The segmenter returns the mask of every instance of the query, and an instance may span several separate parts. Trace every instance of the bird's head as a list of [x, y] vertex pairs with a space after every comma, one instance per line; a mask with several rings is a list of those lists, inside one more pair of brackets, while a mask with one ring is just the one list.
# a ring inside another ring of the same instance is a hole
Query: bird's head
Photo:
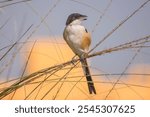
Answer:
[[88, 16], [77, 13], [72, 13], [72, 14], [68, 16], [68, 18], [66, 22], [66, 25], [73, 24], [71, 25], [76, 24], [80, 24], [81, 22], [82, 21], [87, 19], [87, 17]]

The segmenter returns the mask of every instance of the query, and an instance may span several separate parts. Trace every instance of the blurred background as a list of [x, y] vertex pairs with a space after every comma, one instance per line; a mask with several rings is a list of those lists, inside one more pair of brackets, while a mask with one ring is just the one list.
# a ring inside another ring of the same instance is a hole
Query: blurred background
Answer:
[[[150, 4], [149, 0], [137, 0], [139, 1], [131, 0], [81, 0], [31, 0], [1, 0], [0, 3], [0, 94], [1, 99], [80, 99], [150, 99], [150, 50], [150, 36], [149, 38], [150, 30]], [[142, 44], [136, 43], [128, 49], [122, 49], [98, 56], [95, 56], [88, 59], [89, 64], [92, 76], [94, 80], [97, 91], [97, 95], [91, 95], [88, 93], [86, 81], [82, 71], [80, 63], [67, 65], [60, 69], [54, 70], [55, 73], [47, 72], [38, 72], [38, 71], [70, 61], [74, 55], [63, 39], [63, 31], [65, 27], [66, 18], [72, 13], [80, 13], [88, 16], [88, 20], [82, 23], [92, 35], [92, 40], [91, 49], [108, 35], [111, 34], [95, 48], [90, 54], [112, 48], [145, 37], [147, 37]], [[21, 80], [27, 76], [32, 79], [29, 83]], [[18, 89], [17, 87], [18, 83], [13, 86], [13, 84], [21, 81], [22, 85]], [[32, 74], [35, 73], [40, 75], [33, 80]], [[7, 88], [17, 88], [13, 91], [7, 90]], [[111, 30], [114, 32], [110, 34]]]

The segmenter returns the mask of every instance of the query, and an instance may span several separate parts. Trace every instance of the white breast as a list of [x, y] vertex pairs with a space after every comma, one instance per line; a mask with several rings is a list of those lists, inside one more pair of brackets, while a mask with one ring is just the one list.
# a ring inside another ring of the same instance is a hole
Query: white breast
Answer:
[[68, 25], [65, 30], [66, 35], [65, 33], [64, 36], [64, 37], [66, 41], [75, 54], [79, 55], [79, 56], [83, 54], [84, 52], [85, 51], [81, 49], [81, 43], [84, 32], [85, 34], [85, 30], [84, 26], [80, 25]]

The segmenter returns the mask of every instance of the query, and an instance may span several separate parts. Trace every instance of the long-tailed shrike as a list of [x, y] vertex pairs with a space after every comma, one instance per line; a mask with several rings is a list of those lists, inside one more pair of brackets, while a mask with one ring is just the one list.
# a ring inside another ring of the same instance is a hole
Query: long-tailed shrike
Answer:
[[80, 59], [84, 73], [86, 77], [89, 91], [90, 94], [94, 93], [95, 95], [96, 93], [96, 92], [92, 78], [90, 74], [90, 71], [88, 66], [87, 61], [84, 55], [86, 55], [88, 51], [89, 47], [91, 43], [91, 37], [87, 30], [84, 26], [81, 25], [81, 21], [86, 20], [87, 18], [87, 16], [79, 14], [80, 13], [74, 13], [70, 15], [69, 16], [66, 22], [66, 26], [64, 30], [63, 37], [64, 35], [64, 39], [69, 46], [72, 50]]

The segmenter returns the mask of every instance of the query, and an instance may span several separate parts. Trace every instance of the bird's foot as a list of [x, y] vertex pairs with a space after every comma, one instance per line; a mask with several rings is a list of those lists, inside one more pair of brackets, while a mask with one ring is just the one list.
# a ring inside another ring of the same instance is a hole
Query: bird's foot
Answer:
[[82, 59], [87, 59], [85, 58], [89, 55], [87, 53], [83, 53], [81, 56]]

